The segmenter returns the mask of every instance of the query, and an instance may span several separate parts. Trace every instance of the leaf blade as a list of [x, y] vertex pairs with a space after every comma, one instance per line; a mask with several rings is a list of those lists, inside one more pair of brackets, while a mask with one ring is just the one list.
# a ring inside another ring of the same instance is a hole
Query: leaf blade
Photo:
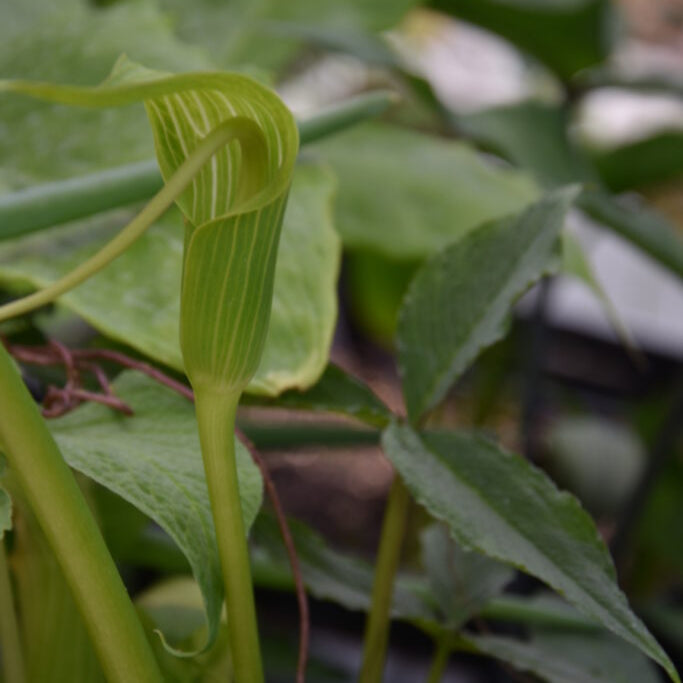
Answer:
[[405, 297], [399, 316], [397, 339], [399, 364], [409, 416], [414, 423], [442, 399], [452, 384], [481, 351], [503, 336], [511, 305], [548, 267], [565, 214], [577, 192], [572, 187], [550, 194], [518, 216], [489, 223], [454, 243], [425, 264], [414, 278]]
[[515, 566], [543, 580], [563, 595], [582, 612], [596, 619], [607, 628], [639, 648], [664, 667], [674, 681], [680, 680], [669, 658], [639, 619], [630, 610], [626, 598], [617, 585], [613, 564], [592, 520], [572, 496], [558, 490], [545, 475], [518, 456], [505, 451], [480, 437], [459, 433], [434, 432], [420, 435], [407, 425], [392, 424], [384, 433], [382, 442], [386, 453], [415, 497], [435, 518], [446, 522], [455, 541], [498, 560]]

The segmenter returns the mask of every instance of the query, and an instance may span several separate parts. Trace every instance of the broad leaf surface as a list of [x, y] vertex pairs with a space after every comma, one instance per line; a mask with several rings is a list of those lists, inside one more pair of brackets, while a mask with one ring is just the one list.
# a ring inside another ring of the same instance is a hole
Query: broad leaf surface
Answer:
[[254, 405], [339, 414], [355, 418], [372, 426], [383, 427], [391, 421], [391, 413], [388, 407], [375, 395], [371, 389], [360, 380], [347, 373], [335, 364], [329, 364], [317, 383], [305, 391], [290, 390], [273, 399], [254, 398], [246, 400], [248, 405]]
[[[174, 70], [205, 69], [211, 67], [208, 58], [199, 50], [176, 40], [167, 19], [153, 2], [120, 3], [101, 10], [84, 0], [59, 0], [49, 3], [32, 0], [6, 0], [0, 9], [0, 78], [20, 78], [83, 84], [95, 83], [106, 77], [121, 52], [154, 68]], [[36, 182], [68, 177], [151, 157], [153, 153], [153, 138], [142, 106], [103, 110], [75, 109], [28, 99], [3, 95], [0, 99], [0, 155], [3, 161], [0, 171], [0, 191], [22, 187]]]
[[443, 398], [453, 383], [482, 350], [504, 336], [511, 307], [515, 300], [549, 268], [565, 215], [576, 193], [572, 188], [552, 193], [519, 215], [493, 222], [460, 239], [424, 264], [411, 283], [400, 312], [397, 337], [400, 368], [407, 408], [412, 421], [416, 421]]
[[[216, 637], [223, 597], [219, 559], [193, 407], [190, 402], [138, 373], [126, 372], [112, 385], [115, 393], [135, 411], [134, 417], [124, 417], [100, 405], [88, 404], [63, 417], [48, 423], [61, 451], [69, 465], [124, 498], [161, 526], [173, 539], [186, 556], [203, 594], [209, 628], [209, 644]], [[245, 448], [237, 441], [237, 462], [243, 514], [246, 527], [251, 525], [261, 504], [262, 488], [260, 473]]]
[[602, 62], [608, 56], [615, 33], [613, 10], [610, 0], [437, 0], [436, 7], [499, 34], [542, 62], [562, 78], [567, 79], [580, 70]]
[[571, 495], [558, 490], [549, 478], [523, 459], [478, 436], [451, 432], [418, 434], [409, 427], [394, 424], [385, 431], [382, 442], [385, 451], [417, 501], [433, 516], [447, 524], [455, 541], [464, 547], [477, 550], [492, 558], [515, 566], [547, 583], [581, 611], [640, 649], [664, 667], [674, 681], [680, 681], [671, 661], [644, 625], [631, 611], [626, 598], [619, 588], [611, 558], [591, 518]]
[[494, 657], [510, 664], [516, 669], [533, 674], [548, 683], [656, 683], [661, 680], [652, 664], [635, 649], [608, 633], [581, 634], [560, 631], [534, 632], [528, 642], [500, 636], [467, 636], [467, 642], [473, 645], [482, 654]]
[[477, 552], [463, 550], [450, 539], [448, 531], [443, 525], [433, 524], [421, 532], [422, 559], [428, 575], [431, 589], [444, 625], [453, 628], [458, 628], [485, 605], [489, 600], [502, 592], [506, 584], [511, 581], [515, 573], [510, 567], [495, 561]]
[[[248, 391], [275, 394], [289, 387], [305, 387], [316, 381], [326, 364], [336, 317], [336, 280], [340, 250], [339, 240], [329, 219], [335, 184], [329, 173], [314, 165], [300, 164], [296, 170], [284, 223], [275, 278], [273, 306], [269, 332], [260, 367]], [[181, 272], [184, 227], [178, 211], [170, 211], [119, 258], [85, 284], [64, 296], [60, 301], [103, 333], [179, 371], [184, 370], [178, 340]], [[91, 255], [117, 231], [129, 215], [114, 213], [3, 243], [0, 247], [0, 279], [5, 285], [43, 287], [53, 282]]]
[[539, 191], [529, 177], [517, 171], [504, 169], [489, 162], [466, 145], [389, 125], [372, 123], [360, 126], [319, 143], [314, 149], [331, 163], [339, 178], [339, 191], [336, 207], [336, 224], [345, 245], [350, 248], [366, 248], [396, 259], [415, 260], [429, 256], [483, 222], [521, 210], [537, 197]]

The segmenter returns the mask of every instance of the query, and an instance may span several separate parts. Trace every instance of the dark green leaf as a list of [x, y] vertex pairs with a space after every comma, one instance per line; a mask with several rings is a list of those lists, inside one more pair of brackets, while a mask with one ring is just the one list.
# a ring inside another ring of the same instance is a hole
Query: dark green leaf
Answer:
[[639, 619], [631, 611], [625, 596], [618, 587], [613, 564], [592, 520], [574, 497], [557, 489], [550, 479], [519, 456], [507, 452], [483, 438], [462, 433], [427, 433], [420, 436], [409, 427], [394, 424], [384, 432], [383, 448], [418, 502], [437, 519], [446, 522], [455, 541], [497, 560], [511, 564], [546, 582], [580, 610], [640, 649], [661, 664], [675, 681], [680, 681], [669, 658]]
[[346, 372], [334, 364], [329, 364], [316, 384], [305, 391], [292, 390], [285, 392], [275, 399], [267, 399], [259, 397], [246, 397], [244, 404], [300, 410], [335, 413], [355, 418], [372, 426], [385, 427], [391, 419], [391, 412], [366, 384]]
[[373, 123], [362, 125], [319, 143], [313, 148], [330, 161], [339, 178], [339, 192], [336, 205], [336, 224], [346, 247], [366, 248], [395, 259], [417, 260], [431, 255], [483, 222], [521, 210], [537, 197], [538, 189], [530, 178], [517, 171], [504, 169], [489, 162], [466, 145], [389, 125]]
[[[112, 385], [116, 394], [136, 412], [133, 418], [124, 417], [101, 405], [88, 404], [61, 418], [48, 422], [51, 430], [69, 465], [124, 498], [160, 525], [175, 541], [188, 559], [203, 595], [209, 628], [209, 643], [216, 637], [223, 597], [220, 565], [193, 407], [190, 402], [138, 373], [126, 372]], [[262, 488], [260, 473], [245, 448], [237, 441], [237, 461], [245, 526], [249, 528], [261, 504]]]
[[649, 185], [673, 180], [683, 176], [683, 133], [679, 131], [662, 131], [650, 137], [618, 147], [592, 151], [592, 160], [599, 174], [608, 187], [616, 192], [640, 188]]
[[427, 262], [416, 275], [405, 297], [398, 324], [398, 344], [399, 362], [407, 408], [411, 420], [416, 421], [442, 399], [453, 383], [482, 350], [504, 336], [511, 307], [515, 300], [549, 268], [564, 217], [577, 192], [571, 188], [554, 192], [519, 215], [490, 223], [453, 244]]
[[568, 79], [578, 71], [603, 61], [609, 53], [615, 32], [612, 3], [607, 0], [436, 0], [436, 6], [441, 9], [499, 34], [542, 62], [564, 79]]

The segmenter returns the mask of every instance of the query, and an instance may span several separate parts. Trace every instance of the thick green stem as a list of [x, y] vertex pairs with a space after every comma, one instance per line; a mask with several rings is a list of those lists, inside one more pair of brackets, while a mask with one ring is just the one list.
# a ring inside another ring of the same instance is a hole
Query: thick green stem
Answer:
[[394, 578], [398, 568], [410, 497], [408, 491], [399, 476], [395, 476], [390, 492], [384, 517], [373, 583], [371, 607], [367, 620], [364, 640], [363, 657], [359, 683], [379, 683], [382, 679], [390, 625], [390, 613], [393, 591]]
[[6, 554], [4, 542], [0, 538], [0, 649], [5, 683], [25, 683], [26, 679], [22, 650], [11, 582], [10, 570]]
[[6, 350], [0, 344], [0, 436], [9, 465], [42, 529], [71, 589], [105, 673], [111, 683], [161, 683], [162, 679], [143, 629], [95, 521], [75, 480]]
[[239, 395], [222, 391], [195, 387], [195, 404], [202, 452], [223, 574], [231, 650], [235, 674], [236, 683], [263, 683], [264, 678], [261, 659], [253, 589], [245, 527], [243, 521], [235, 459], [234, 424]]
[[440, 683], [443, 677], [452, 650], [451, 639], [448, 637], [442, 637], [437, 641], [435, 651], [427, 679], [427, 683]]
[[[51, 227], [67, 221], [79, 219], [110, 209], [149, 199], [164, 186], [156, 161], [151, 160], [119, 167], [81, 177], [41, 184], [0, 197], [0, 240], [7, 239]], [[299, 123], [300, 141], [302, 145], [335, 133], [383, 112], [396, 100], [395, 94], [385, 91], [379, 91], [357, 97], [325, 110]]]

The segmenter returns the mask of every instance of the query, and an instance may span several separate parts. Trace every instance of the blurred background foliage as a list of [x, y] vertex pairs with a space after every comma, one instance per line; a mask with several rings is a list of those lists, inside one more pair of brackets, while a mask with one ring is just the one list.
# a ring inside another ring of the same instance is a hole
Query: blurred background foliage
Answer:
[[[477, 426], [497, 434], [503, 443], [524, 453], [583, 501], [614, 551], [622, 585], [680, 666], [683, 656], [683, 437], [683, 24], [682, 0], [392, 0], [364, 1], [131, 0], [4, 0], [0, 12], [0, 76], [92, 84], [105, 77], [120, 52], [155, 69], [184, 70], [219, 68], [243, 70], [273, 85], [299, 116], [356, 94], [384, 86], [398, 91], [402, 100], [381, 121], [365, 124], [303, 150], [302, 160], [325, 166], [337, 180], [334, 202], [328, 181], [306, 186], [322, 223], [331, 217], [344, 249], [332, 359], [364, 378], [390, 405], [401, 407], [393, 351], [397, 312], [414, 272], [425, 259], [486, 221], [520, 211], [548, 188], [580, 182], [584, 192], [567, 221], [564, 259], [557, 271], [518, 302], [509, 337], [484, 353], [432, 418], [434, 424]], [[40, 183], [152, 157], [152, 142], [141, 110], [81, 111], [5, 98], [0, 103], [0, 192]], [[372, 554], [391, 472], [374, 445], [301, 445], [291, 429], [289, 446], [269, 447], [266, 432], [254, 429], [253, 438], [262, 444], [289, 513], [310, 523], [338, 547]], [[405, 560], [417, 564], [424, 520], [416, 512]], [[341, 634], [359, 625], [333, 608], [320, 607], [313, 617], [334, 619]], [[267, 645], [267, 655], [287, 673], [293, 667], [277, 638]], [[519, 650], [507, 658], [549, 680], [558, 680]], [[281, 632], [289, 604], [269, 594], [275, 632]], [[332, 647], [323, 627], [315, 651], [334, 661], [346, 635]], [[322, 315], [331, 331], [313, 342], [317, 355], [327, 356], [334, 317], [329, 308]], [[42, 331], [79, 338], [81, 327], [51, 320]], [[390, 680], [412, 680], [409, 665], [389, 662]], [[538, 652], [558, 657], [554, 640], [538, 633]], [[318, 680], [344, 680], [344, 675], [318, 664]], [[506, 672], [485, 670], [485, 680], [505, 680]], [[536, 587], [518, 578], [518, 592], [529, 593]], [[151, 593], [143, 599], [155, 605], [164, 595]], [[335, 588], [319, 590], [323, 598], [338, 595]], [[292, 420], [273, 413], [274, 425]], [[584, 641], [576, 649], [591, 659]], [[400, 645], [411, 652], [410, 635]]]

